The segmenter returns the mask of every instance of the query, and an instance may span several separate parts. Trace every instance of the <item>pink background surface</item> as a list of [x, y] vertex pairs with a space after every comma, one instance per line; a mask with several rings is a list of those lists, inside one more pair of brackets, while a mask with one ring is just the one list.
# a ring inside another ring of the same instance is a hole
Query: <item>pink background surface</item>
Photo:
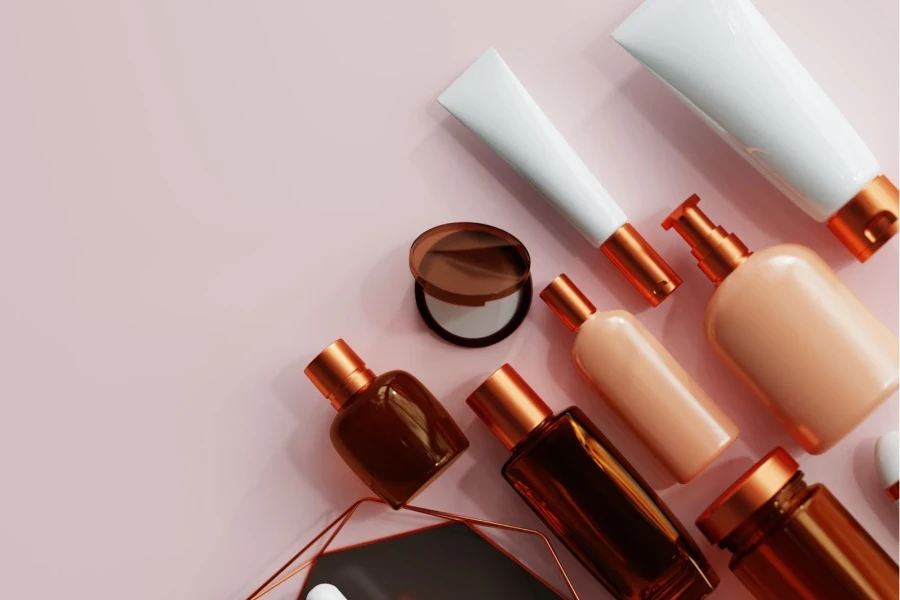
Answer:
[[[6, 598], [240, 599], [329, 516], [367, 492], [333, 451], [326, 435], [333, 412], [302, 375], [307, 360], [336, 337], [344, 337], [376, 370], [409, 369], [441, 398], [471, 439], [470, 451], [418, 499], [421, 505], [533, 527], [541, 525], [498, 475], [506, 454], [463, 403], [483, 376], [510, 360], [556, 410], [578, 403], [649, 478], [698, 539], [692, 521], [713, 497], [757, 458], [779, 443], [796, 452], [810, 482], [825, 482], [896, 559], [897, 515], [881, 493], [871, 462], [874, 439], [899, 419], [896, 396], [824, 457], [804, 456], [710, 352], [701, 334], [701, 314], [713, 288], [695, 267], [681, 239], [657, 226], [671, 207], [696, 191], [713, 217], [757, 249], [779, 242], [801, 242], [819, 251], [891, 330], [898, 330], [898, 256], [896, 239], [865, 265], [855, 264], [827, 231], [796, 210], [607, 36], [639, 1], [334, 1], [88, 0], [79, 2], [8, 0], [0, 6], [0, 267], [4, 284], [0, 300], [0, 486], [0, 577]], [[536, 288], [564, 270], [603, 308], [624, 307], [637, 313], [739, 424], [743, 436], [722, 458], [690, 485], [675, 486], [580, 378], [568, 360], [571, 336], [537, 299], [524, 327], [500, 345], [480, 350], [457, 349], [432, 336], [416, 314], [406, 259], [409, 243], [429, 226], [456, 220], [482, 221], [509, 230], [531, 249]], [[435, 104], [437, 94], [490, 45], [495, 46], [646, 237], [680, 271], [685, 285], [658, 309], [648, 309], [610, 265], [509, 169]], [[759, 7], [869, 144], [891, 179], [898, 181], [898, 5], [893, 1], [755, 0]], [[749, 596], [726, 569], [727, 554], [700, 543], [724, 580], [714, 598], [743, 599]], [[566, 553], [565, 561], [585, 599], [607, 597]], [[363, 522], [362, 534], [376, 534], [375, 524]]]

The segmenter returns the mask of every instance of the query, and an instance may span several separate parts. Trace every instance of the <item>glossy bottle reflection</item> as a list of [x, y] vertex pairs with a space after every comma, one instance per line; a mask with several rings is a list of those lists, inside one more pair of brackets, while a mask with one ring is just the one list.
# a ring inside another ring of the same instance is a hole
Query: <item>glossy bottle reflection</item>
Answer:
[[570, 408], [555, 416], [546, 405], [509, 365], [504, 365], [470, 396], [467, 402], [513, 454], [502, 470], [503, 476], [565, 545], [615, 598], [631, 600], [688, 600], [704, 598], [717, 586], [718, 579], [688, 534], [654, 493], [578, 408]]
[[306, 369], [307, 375], [338, 411], [330, 429], [330, 437], [335, 448], [344, 460], [365, 484], [396, 510], [407, 503], [455, 460], [468, 446], [468, 441], [458, 426], [435, 397], [414, 376], [402, 371], [392, 371], [376, 376], [343, 340], [338, 340], [321, 353]]
[[871, 313], [818, 255], [803, 246], [784, 244], [752, 253], [737, 237], [714, 224], [697, 206], [699, 199], [695, 195], [673, 211], [662, 226], [674, 228], [689, 244], [701, 270], [718, 286], [705, 311], [705, 332], [709, 343], [722, 360], [752, 389], [787, 431], [810, 453], [821, 454], [837, 443], [898, 389], [898, 338]]
[[819, 484], [807, 486], [796, 462], [780, 447], [765, 457], [727, 491], [697, 521], [698, 526], [710, 540], [734, 554], [729, 567], [758, 600], [896, 600], [898, 596], [898, 566], [876, 543], [827, 488]]

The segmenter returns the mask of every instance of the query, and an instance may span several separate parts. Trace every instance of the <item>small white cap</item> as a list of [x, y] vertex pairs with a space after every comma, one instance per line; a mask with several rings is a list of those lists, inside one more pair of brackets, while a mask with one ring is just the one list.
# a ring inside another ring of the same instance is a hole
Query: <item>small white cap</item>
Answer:
[[320, 584], [311, 590], [307, 596], [307, 600], [347, 600], [343, 594], [335, 586], [328, 584]]
[[890, 491], [900, 479], [900, 434], [896, 431], [892, 431], [883, 435], [877, 442], [875, 448], [875, 459], [877, 471], [883, 482], [885, 488], [896, 503], [897, 499], [895, 495], [891, 495]]

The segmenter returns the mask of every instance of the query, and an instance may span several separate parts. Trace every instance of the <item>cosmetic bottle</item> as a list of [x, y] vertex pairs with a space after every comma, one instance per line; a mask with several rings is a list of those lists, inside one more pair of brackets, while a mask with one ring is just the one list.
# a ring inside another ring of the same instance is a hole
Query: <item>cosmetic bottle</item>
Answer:
[[900, 496], [900, 433], [892, 431], [881, 436], [876, 443], [875, 454], [875, 460], [876, 470], [883, 484], [887, 497], [896, 505]]
[[704, 598], [717, 586], [718, 578], [688, 534], [652, 490], [579, 409], [572, 406], [556, 416], [508, 363], [495, 372], [467, 399], [467, 403], [510, 452], [511, 456], [502, 469], [502, 475], [541, 519], [607, 590], [618, 600], [684, 600]]
[[733, 553], [729, 567], [758, 600], [898, 600], [898, 566], [878, 545], [828, 489], [820, 484], [807, 485], [796, 461], [781, 448], [777, 448], [757, 463], [709, 507], [697, 521], [697, 526], [711, 542]]
[[347, 600], [345, 596], [335, 586], [328, 584], [320, 584], [311, 590], [306, 599], [307, 600]]
[[450, 465], [470, 445], [462, 431], [440, 403], [423, 384], [410, 374], [403, 371], [390, 371], [376, 376], [344, 340], [339, 339], [322, 351], [305, 369], [306, 375], [338, 412], [330, 428], [331, 441], [343, 459], [366, 485], [394, 509], [402, 507]]
[[737, 438], [738, 428], [642, 323], [631, 313], [621, 310], [598, 313], [594, 306], [564, 273], [555, 279], [541, 292], [541, 298], [575, 335], [572, 357], [577, 368], [597, 389], [607, 402], [679, 483], [687, 483], [702, 471]]
[[681, 279], [629, 222], [625, 214], [555, 127], [496, 51], [491, 47], [439, 96], [438, 102], [537, 189], [595, 248], [599, 248], [652, 306], [658, 305], [680, 285]]
[[672, 89], [675, 95], [793, 202], [815, 220], [826, 225], [860, 262], [864, 262], [897, 233], [898, 190], [882, 173], [878, 161], [840, 111], [749, 0], [647, 0], [611, 34], [617, 42]]
[[878, 161], [848, 121], [749, 0], [647, 0], [611, 34], [615, 40], [674, 91], [675, 95], [793, 202], [815, 220], [826, 225], [861, 263], [867, 259], [898, 232], [898, 189], [883, 175]]
[[704, 325], [707, 340], [722, 360], [748, 385], [803, 448], [814, 455], [825, 452], [860, 423], [898, 388], [898, 340], [839, 279], [832, 269], [813, 250], [797, 245], [777, 245], [753, 254], [736, 236], [715, 225], [699, 208], [696, 194], [676, 208], [663, 223], [664, 229], [674, 228], [690, 246], [700, 268], [717, 287], [706, 309]]

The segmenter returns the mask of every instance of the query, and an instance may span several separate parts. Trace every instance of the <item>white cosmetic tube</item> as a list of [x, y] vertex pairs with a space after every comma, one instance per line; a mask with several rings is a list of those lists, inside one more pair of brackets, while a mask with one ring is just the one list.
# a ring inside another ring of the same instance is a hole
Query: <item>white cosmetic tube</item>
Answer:
[[827, 225], [859, 260], [863, 262], [897, 232], [898, 195], [896, 187], [881, 175], [879, 163], [853, 128], [749, 0], [647, 0], [611, 34], [619, 44], [672, 89], [679, 98], [808, 215]]
[[335, 586], [328, 584], [320, 584], [311, 590], [307, 596], [306, 600], [347, 600], [343, 594]]
[[490, 48], [439, 96], [438, 102], [526, 179], [595, 247], [599, 247], [652, 305], [656, 306], [677, 288], [682, 281], [665, 262], [628, 222], [625, 214], [555, 127], [495, 50]]

